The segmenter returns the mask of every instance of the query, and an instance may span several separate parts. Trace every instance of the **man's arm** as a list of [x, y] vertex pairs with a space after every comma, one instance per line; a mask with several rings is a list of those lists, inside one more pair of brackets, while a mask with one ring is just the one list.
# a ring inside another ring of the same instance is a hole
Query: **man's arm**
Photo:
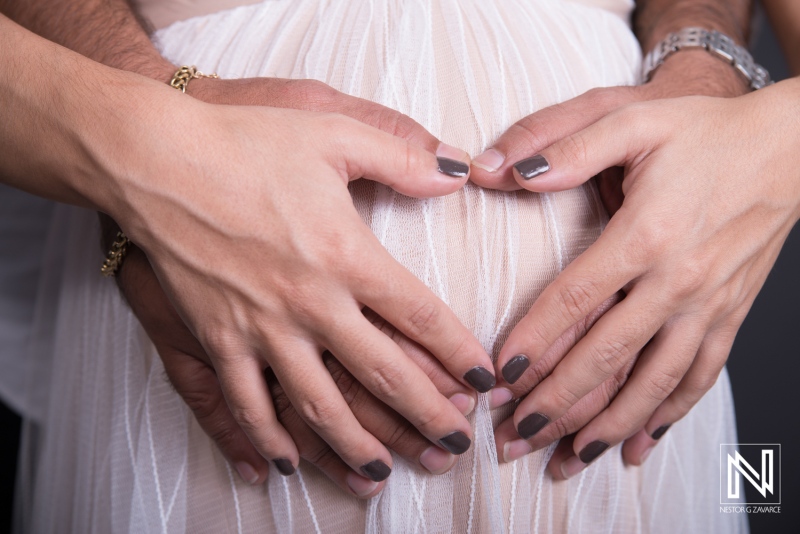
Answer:
[[131, 71], [164, 82], [168, 81], [177, 68], [162, 57], [151, 41], [143, 24], [125, 0], [65, 0], [57, 2], [46, 0], [28, 0], [24, 2], [12, 0], [0, 0], [0, 11], [11, 19], [35, 33], [98, 62], [118, 69]]
[[[725, 33], [740, 45], [746, 45], [753, 4], [752, 0], [638, 0], [634, 18], [634, 29], [645, 55], [670, 33], [688, 27], [700, 27]], [[654, 74], [653, 82], [658, 77], [678, 81], [688, 89], [684, 94], [702, 94], [716, 96], [738, 96], [749, 91], [749, 86], [734, 68], [703, 50], [684, 50], [669, 57]]]

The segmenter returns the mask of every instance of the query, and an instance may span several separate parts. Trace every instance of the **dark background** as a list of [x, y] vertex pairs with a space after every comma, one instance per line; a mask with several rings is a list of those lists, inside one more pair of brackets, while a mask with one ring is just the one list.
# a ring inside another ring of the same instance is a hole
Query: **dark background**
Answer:
[[[800, 345], [794, 336], [800, 328], [800, 228], [794, 228], [773, 270], [738, 335], [728, 363], [734, 394], [740, 443], [782, 443], [782, 501], [781, 514], [750, 515], [752, 534], [800, 532], [800, 460], [798, 456], [800, 441], [800, 419], [795, 411], [800, 408]], [[0, 402], [0, 533], [9, 530], [20, 420]], [[757, 61], [768, 69], [776, 81], [789, 76], [784, 58], [765, 19], [758, 16], [760, 30], [754, 36], [754, 55]], [[769, 125], [752, 124], [754, 131]], [[749, 495], [755, 492], [748, 484], [744, 484]], [[747, 501], [753, 503], [754, 496]]]

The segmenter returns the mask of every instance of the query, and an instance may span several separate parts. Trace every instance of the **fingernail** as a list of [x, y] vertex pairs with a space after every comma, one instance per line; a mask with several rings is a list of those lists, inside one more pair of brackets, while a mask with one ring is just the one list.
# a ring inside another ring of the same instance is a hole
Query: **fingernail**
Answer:
[[466, 177], [469, 173], [469, 165], [463, 162], [443, 157], [437, 157], [438, 165], [438, 171], [443, 174], [453, 177], [460, 178]]
[[515, 356], [510, 360], [506, 364], [502, 369], [503, 378], [507, 383], [512, 384], [516, 382], [530, 365], [530, 360], [524, 355], [520, 354]]
[[545, 415], [537, 412], [527, 416], [521, 420], [517, 428], [518, 434], [524, 439], [530, 439], [550, 422], [550, 418]]
[[441, 474], [449, 470], [456, 460], [455, 456], [435, 446], [431, 446], [424, 451], [419, 457], [419, 461], [422, 466], [431, 473], [436, 475]]
[[495, 386], [496, 382], [495, 378], [488, 370], [481, 366], [476, 366], [465, 373], [464, 378], [471, 386], [481, 393], [487, 392]]
[[550, 170], [550, 165], [544, 157], [540, 155], [536, 155], [532, 157], [521, 161], [515, 164], [514, 166], [517, 170], [523, 179], [528, 180], [532, 179]]
[[585, 446], [580, 452], [578, 456], [583, 463], [588, 464], [595, 460], [599, 456], [609, 447], [609, 443], [600, 440], [596, 440]]
[[505, 156], [495, 149], [494, 148], [490, 148], [472, 160], [473, 165], [488, 172], [493, 172], [500, 168], [505, 160]]
[[671, 424], [664, 424], [656, 429], [651, 435], [652, 439], [657, 440], [659, 440], [666, 432], [669, 428], [670, 428]]
[[653, 450], [654, 446], [651, 446], [646, 449], [645, 449], [641, 455], [641, 457], [640, 462], [643, 463], [647, 458]]
[[501, 387], [499, 388], [495, 388], [491, 390], [490, 395], [489, 405], [490, 409], [495, 409], [506, 404], [513, 398], [512, 392], [505, 388]]
[[365, 497], [373, 492], [378, 487], [378, 483], [367, 479], [352, 472], [349, 472], [346, 477], [346, 483], [352, 492], [359, 497]]
[[391, 468], [385, 463], [380, 460], [375, 460], [361, 466], [361, 470], [367, 478], [373, 481], [378, 482], [385, 480], [391, 473]]
[[469, 154], [465, 151], [450, 145], [444, 143], [440, 143], [437, 148], [436, 152], [436, 156], [445, 158], [457, 161], [465, 162], [470, 160]]
[[583, 462], [576, 456], [572, 456], [561, 464], [561, 472], [565, 479], [571, 478], [582, 471], [587, 465]]
[[254, 485], [258, 481], [259, 477], [258, 473], [249, 463], [243, 462], [237, 462], [234, 466], [237, 471], [242, 479], [249, 484]]
[[289, 476], [295, 473], [295, 469], [291, 462], [287, 459], [283, 458], [275, 459], [274, 458], [273, 462], [280, 473], [284, 476]]
[[505, 463], [506, 462], [512, 462], [532, 452], [532, 447], [524, 440], [515, 440], [507, 442], [504, 446], [503, 453]]
[[474, 396], [469, 395], [462, 393], [457, 393], [450, 397], [450, 401], [458, 408], [461, 413], [465, 416], [469, 415], [474, 409], [476, 402]]
[[448, 451], [456, 455], [462, 454], [468, 450], [471, 444], [471, 440], [462, 431], [456, 431], [447, 435], [439, 440], [440, 445]]

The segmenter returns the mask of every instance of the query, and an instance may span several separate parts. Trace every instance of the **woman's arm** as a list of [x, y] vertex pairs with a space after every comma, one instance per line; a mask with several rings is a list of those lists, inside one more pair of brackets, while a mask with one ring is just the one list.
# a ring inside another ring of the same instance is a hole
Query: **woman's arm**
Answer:
[[[404, 356], [401, 349], [362, 316], [361, 308], [366, 305], [439, 358], [450, 373], [466, 384], [477, 367], [493, 380], [489, 356], [448, 307], [389, 255], [357, 215], [347, 190], [348, 181], [367, 175], [408, 195], [440, 195], [459, 189], [467, 179], [466, 171], [455, 176], [434, 153], [341, 115], [260, 107], [212, 106], [187, 97], [163, 84], [103, 66], [35, 36], [0, 16], [0, 120], [0, 175], [4, 182], [42, 196], [95, 209], [115, 217], [130, 238], [146, 252], [167, 295], [211, 359], [234, 417], [263, 456], [296, 467], [299, 457], [293, 441], [278, 423], [261, 371], [270, 366], [306, 422], [334, 448], [354, 471], [370, 475], [364, 465], [392, 466], [390, 453], [358, 423], [321, 360], [322, 350], [330, 349], [357, 379], [418, 428], [430, 441], [458, 455], [469, 447], [470, 425], [457, 408], [437, 391], [427, 376]], [[466, 164], [450, 160], [449, 167], [469, 168]]]

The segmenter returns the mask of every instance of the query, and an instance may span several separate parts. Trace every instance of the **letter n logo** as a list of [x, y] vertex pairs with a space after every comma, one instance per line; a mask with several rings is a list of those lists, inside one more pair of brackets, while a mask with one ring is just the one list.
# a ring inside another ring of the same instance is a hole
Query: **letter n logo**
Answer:
[[[780, 444], [722, 444], [720, 452], [721, 504], [780, 504]], [[747, 482], [755, 491], [749, 493], [749, 498], [745, 498], [743, 480]]]

